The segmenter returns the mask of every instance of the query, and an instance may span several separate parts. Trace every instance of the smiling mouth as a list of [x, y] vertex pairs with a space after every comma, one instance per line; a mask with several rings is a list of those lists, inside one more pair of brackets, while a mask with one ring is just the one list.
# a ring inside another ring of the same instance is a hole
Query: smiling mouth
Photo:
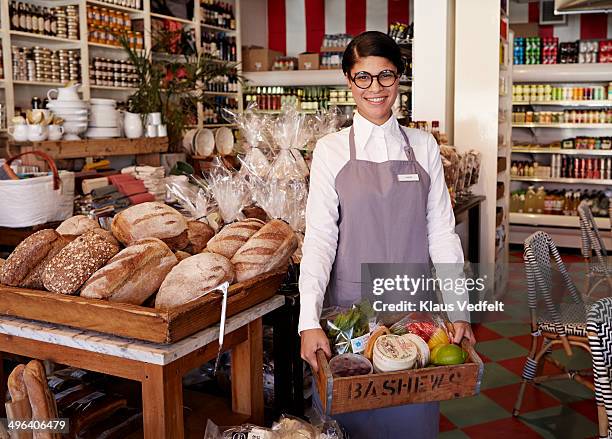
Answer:
[[381, 96], [383, 97], [369, 97], [371, 98], [364, 97], [364, 99], [370, 103], [377, 104], [381, 104], [388, 98], [385, 96]]

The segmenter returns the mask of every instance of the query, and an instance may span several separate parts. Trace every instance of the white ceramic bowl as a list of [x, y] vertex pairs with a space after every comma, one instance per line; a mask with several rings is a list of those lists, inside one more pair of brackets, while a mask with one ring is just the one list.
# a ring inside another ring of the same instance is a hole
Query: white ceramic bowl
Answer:
[[217, 151], [222, 155], [228, 155], [232, 152], [234, 145], [234, 137], [232, 132], [230, 128], [225, 127], [221, 127], [216, 130], [215, 135], [215, 146]]
[[65, 117], [61, 116], [65, 123], [79, 124], [83, 124], [87, 125], [88, 121], [88, 117], [86, 115], [84, 116], [67, 116]]
[[194, 152], [193, 146], [194, 140], [195, 137], [198, 132], [198, 128], [195, 128], [188, 130], [185, 134], [182, 141], [182, 145], [185, 150], [188, 154], [193, 154]]
[[94, 98], [93, 98], [89, 101], [92, 106], [105, 106], [105, 107], [109, 106], [116, 107], [116, 100], [112, 99]]
[[199, 156], [203, 157], [207, 157], [211, 155], [214, 151], [215, 141], [213, 131], [204, 127], [203, 129], [199, 130], [194, 139], [194, 147], [195, 153]]
[[120, 136], [120, 132], [119, 128], [107, 128], [89, 127], [85, 135], [89, 138], [111, 138]]
[[79, 134], [84, 133], [87, 129], [87, 124], [79, 123], [64, 123], [63, 128], [64, 126], [64, 140], [80, 140]]
[[108, 128], [116, 128], [118, 125], [118, 115], [116, 111], [112, 108], [108, 108], [105, 112], [100, 112], [92, 111], [89, 117], [89, 127]]
[[84, 115], [88, 114], [88, 109], [86, 108], [58, 108], [54, 110], [51, 111], [55, 114], [70, 115]]
[[86, 108], [88, 105], [88, 103], [84, 101], [80, 100], [76, 101], [66, 101], [50, 100], [47, 105], [47, 107], [51, 109], [54, 108]]

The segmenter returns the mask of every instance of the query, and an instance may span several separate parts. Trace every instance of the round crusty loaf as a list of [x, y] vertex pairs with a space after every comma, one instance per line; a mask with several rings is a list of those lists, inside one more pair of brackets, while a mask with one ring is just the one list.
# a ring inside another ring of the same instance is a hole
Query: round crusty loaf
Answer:
[[85, 284], [81, 290], [80, 296], [85, 297], [140, 305], [156, 292], [169, 272], [178, 262], [176, 257], [164, 242], [156, 238], [145, 238], [122, 250], [92, 276]]
[[289, 259], [296, 249], [298, 245], [298, 239], [290, 226], [286, 222], [275, 219], [269, 222], [256, 233], [239, 249], [231, 260], [236, 272], [236, 281], [243, 282], [258, 275], [275, 269], [287, 263]]
[[20, 243], [11, 254], [4, 264], [0, 273], [0, 283], [12, 286], [20, 286], [22, 281], [40, 264], [54, 247], [54, 243], [62, 237], [53, 229], [43, 229], [29, 236]]
[[125, 245], [129, 245], [138, 240], [146, 238], [158, 238], [165, 242], [171, 249], [176, 250], [184, 249], [189, 244], [187, 233], [187, 221], [178, 211], [163, 203], [159, 202], [146, 202], [129, 207], [114, 217], [111, 227], [112, 232], [117, 239]]
[[95, 220], [88, 217], [84, 215], [77, 215], [63, 221], [55, 230], [61, 235], [75, 236], [79, 236], [88, 231], [96, 228], [100, 228], [99, 223]]
[[229, 224], [224, 227], [213, 237], [208, 241], [207, 248], [211, 252], [216, 253], [231, 259], [240, 247], [252, 236], [266, 224], [262, 221], [254, 218], [251, 218]]
[[206, 252], [187, 258], [174, 267], [163, 282], [156, 297], [155, 308], [172, 308], [183, 304], [202, 296], [224, 282], [232, 282], [234, 278], [234, 269], [229, 260], [223, 256], [214, 253]]
[[215, 234], [214, 229], [206, 223], [199, 221], [188, 221], [188, 236], [189, 244], [184, 250], [192, 254], [196, 254], [202, 252], [206, 247], [208, 242]]
[[63, 248], [46, 266], [41, 277], [45, 288], [52, 292], [64, 294], [75, 294], [90, 276], [103, 266], [110, 259], [118, 253], [120, 249], [119, 244], [110, 232], [100, 229], [93, 229], [80, 236]]

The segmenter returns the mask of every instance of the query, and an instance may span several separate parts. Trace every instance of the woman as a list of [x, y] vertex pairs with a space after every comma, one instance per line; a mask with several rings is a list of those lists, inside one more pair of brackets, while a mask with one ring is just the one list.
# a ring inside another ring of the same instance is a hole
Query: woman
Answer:
[[[319, 141], [313, 157], [299, 285], [301, 301], [299, 330], [301, 335], [301, 357], [317, 371], [316, 350], [321, 349], [331, 357], [329, 342], [319, 323], [324, 300], [326, 305], [349, 306], [360, 301], [360, 264], [368, 262], [408, 263], [464, 263], [460, 240], [454, 231], [454, 216], [444, 178], [438, 146], [431, 135], [423, 131], [400, 127], [391, 110], [398, 94], [399, 80], [403, 67], [399, 46], [388, 36], [379, 32], [365, 32], [353, 39], [343, 54], [343, 70], [357, 106], [352, 127], [327, 136]], [[345, 414], [335, 417], [354, 438], [435, 438], [438, 432], [439, 410], [437, 403], [426, 403]], [[455, 343], [466, 337], [474, 343], [474, 337], [468, 322], [454, 321]]]

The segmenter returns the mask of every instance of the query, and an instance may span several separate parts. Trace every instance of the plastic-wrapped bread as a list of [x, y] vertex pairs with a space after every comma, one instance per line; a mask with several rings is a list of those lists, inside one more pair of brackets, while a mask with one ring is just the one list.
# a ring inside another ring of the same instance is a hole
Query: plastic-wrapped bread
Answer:
[[146, 202], [129, 207], [114, 217], [111, 227], [112, 232], [117, 239], [125, 245], [129, 245], [138, 240], [146, 238], [157, 238], [163, 240], [172, 250], [183, 250], [188, 244], [188, 232], [187, 220], [176, 210], [171, 207], [159, 202]]
[[45, 288], [52, 292], [64, 294], [75, 294], [88, 279], [110, 259], [118, 253], [120, 249], [119, 245], [111, 233], [101, 229], [93, 229], [80, 236], [66, 246], [46, 265], [42, 278]]
[[243, 282], [260, 274], [273, 270], [286, 264], [296, 249], [298, 244], [298, 240], [295, 233], [288, 224], [280, 220], [272, 220], [264, 226], [258, 231], [239, 249], [231, 260], [234, 265], [237, 282]]
[[229, 224], [224, 227], [213, 237], [208, 241], [207, 248], [210, 251], [224, 256], [230, 260], [240, 248], [257, 232], [266, 224], [262, 221], [255, 218], [250, 218], [244, 220]]
[[157, 294], [155, 302], [155, 308], [169, 308], [176, 307], [202, 296], [226, 281], [231, 283], [234, 279], [234, 269], [230, 261], [222, 255], [209, 252], [204, 252], [185, 259], [173, 268], [163, 282]]
[[140, 305], [158, 290], [168, 273], [178, 262], [176, 257], [164, 242], [156, 238], [147, 238], [139, 241], [121, 251], [115, 256], [103, 267], [94, 273], [92, 277], [86, 282], [81, 291], [80, 296], [85, 297]]

